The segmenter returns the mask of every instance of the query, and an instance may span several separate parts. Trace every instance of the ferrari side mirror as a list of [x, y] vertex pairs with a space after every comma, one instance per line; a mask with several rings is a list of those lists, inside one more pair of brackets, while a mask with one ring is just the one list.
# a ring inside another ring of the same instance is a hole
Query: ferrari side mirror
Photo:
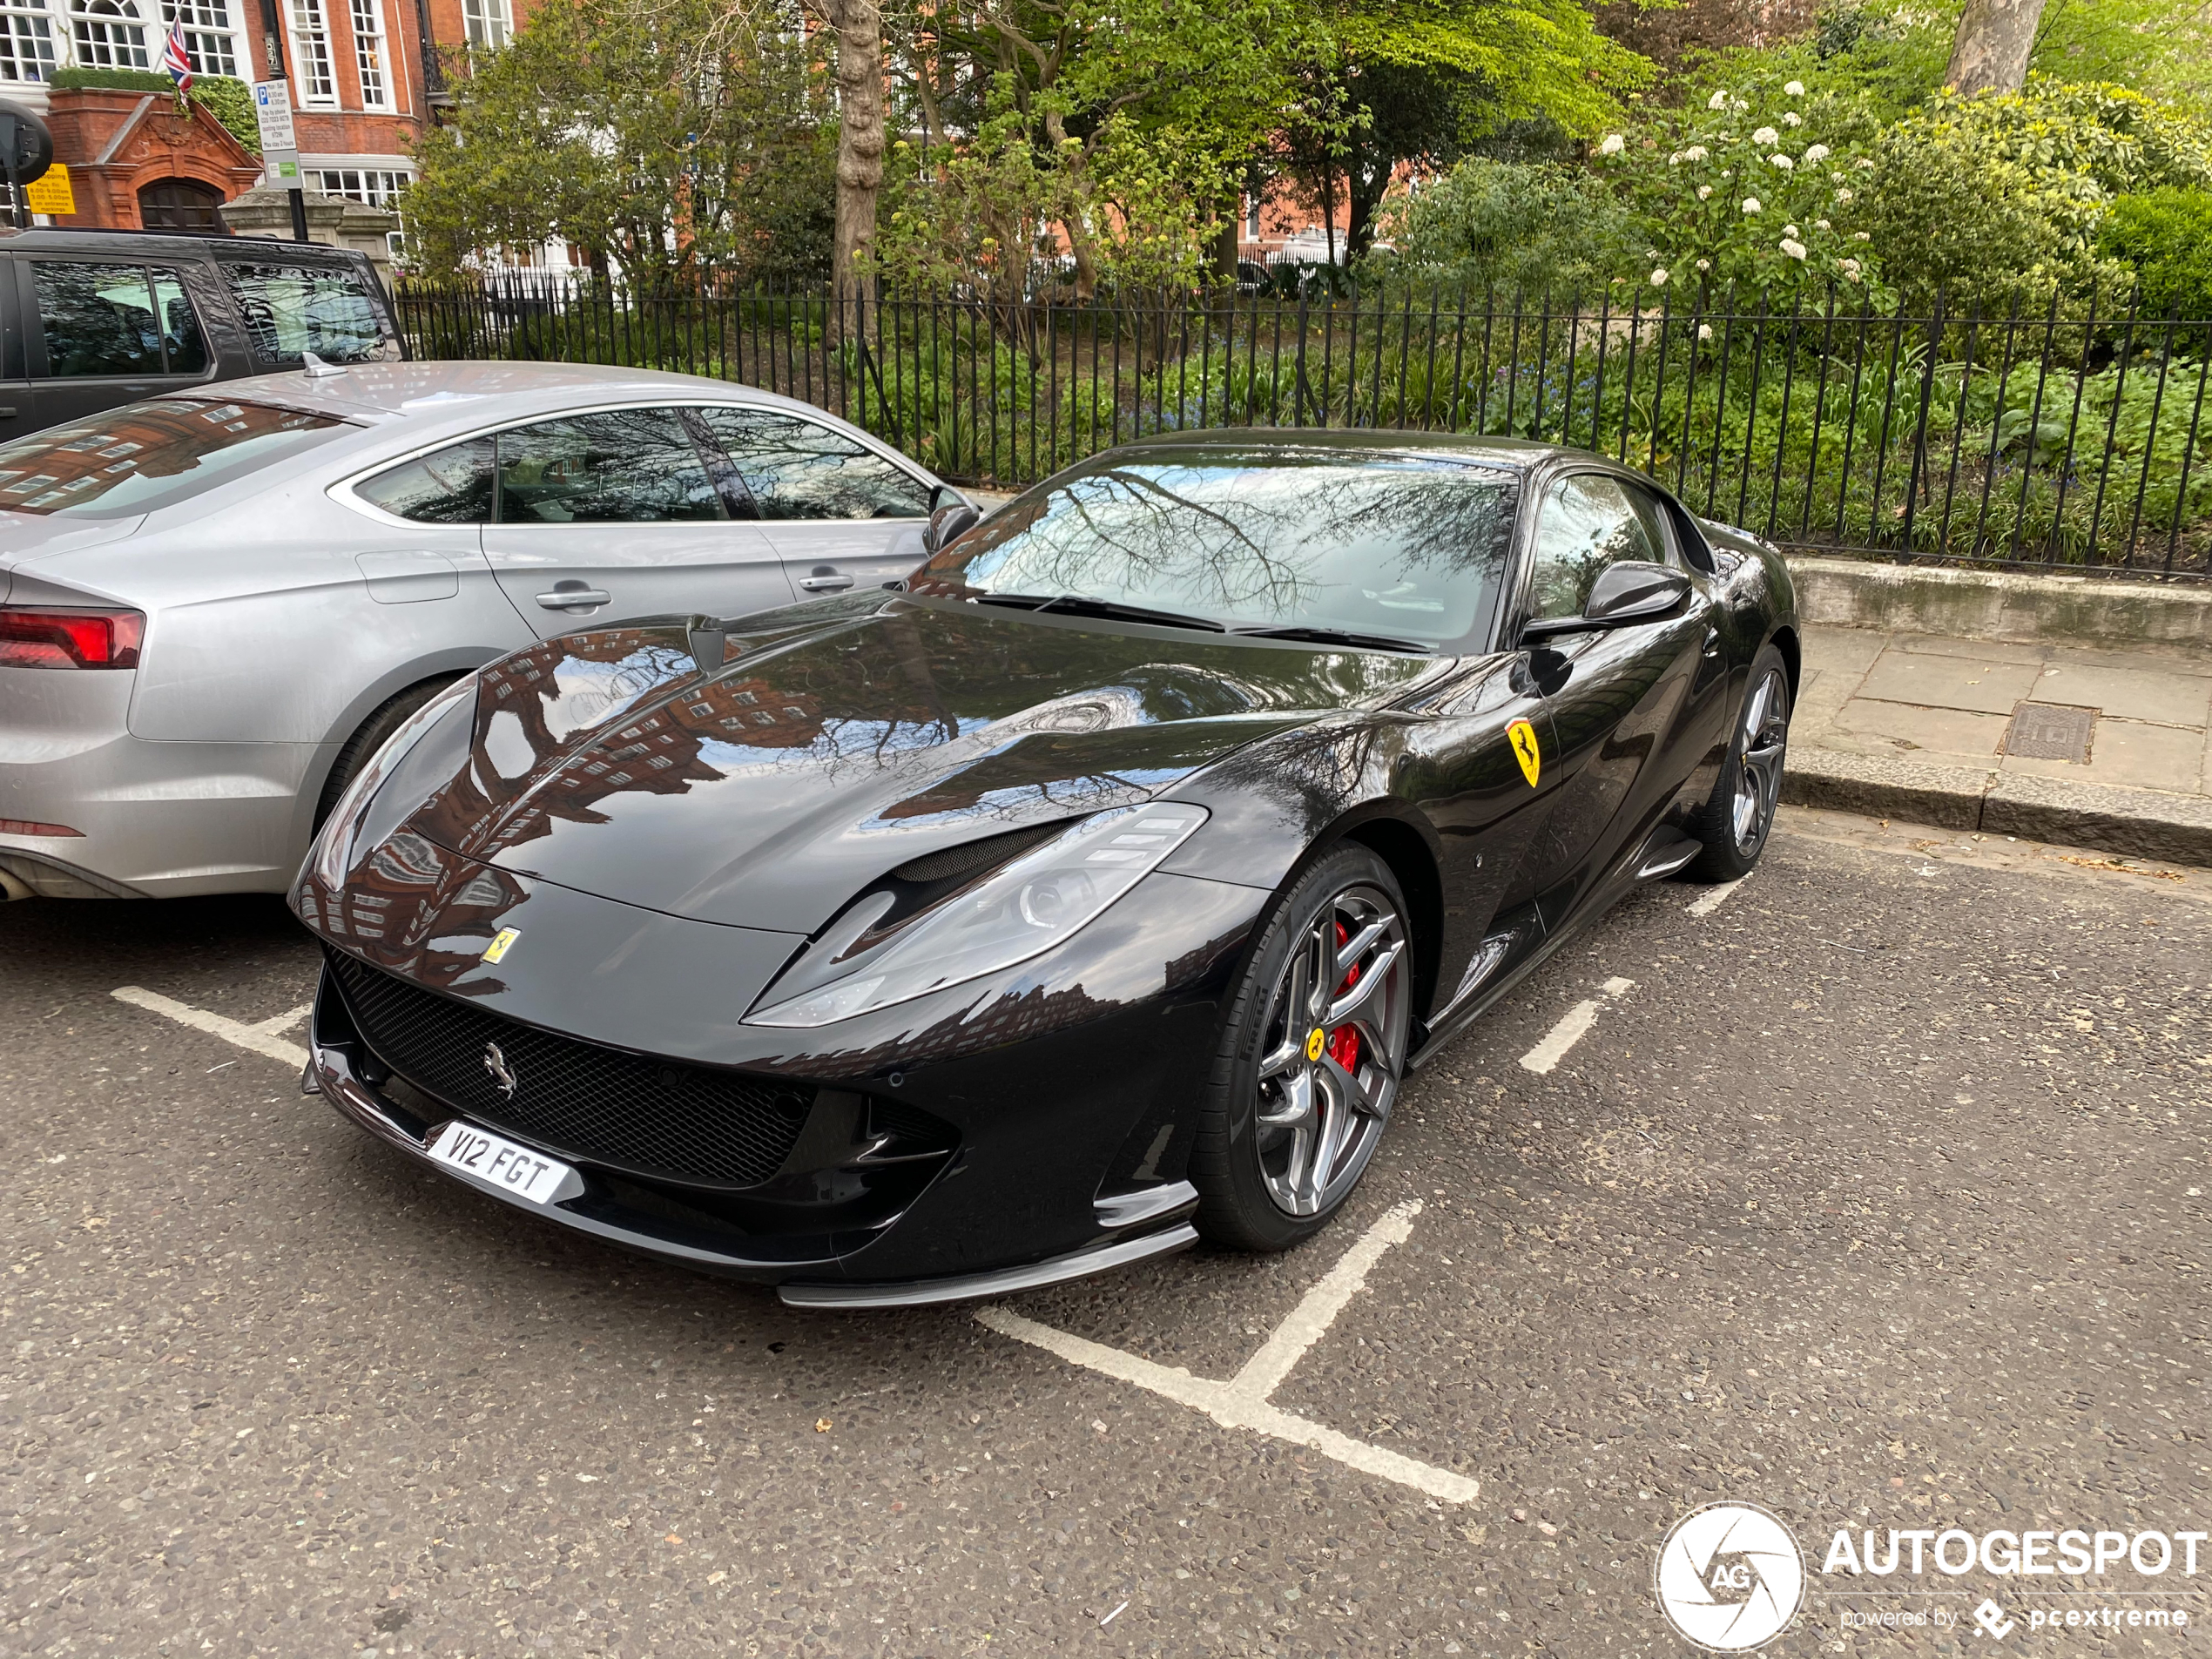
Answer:
[[980, 515], [975, 508], [964, 501], [954, 501], [935, 509], [931, 515], [923, 538], [926, 553], [934, 556], [980, 522]]
[[1595, 579], [1580, 617], [1532, 619], [1522, 630], [1522, 641], [1567, 634], [1616, 629], [1664, 617], [1677, 610], [1691, 593], [1688, 575], [1672, 567], [1651, 562], [1625, 561], [1608, 564]]

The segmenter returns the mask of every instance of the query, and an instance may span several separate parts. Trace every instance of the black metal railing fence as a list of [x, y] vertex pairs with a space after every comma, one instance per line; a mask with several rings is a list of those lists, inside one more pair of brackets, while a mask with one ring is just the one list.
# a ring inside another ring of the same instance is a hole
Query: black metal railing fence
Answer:
[[1406, 286], [1352, 294], [1227, 292], [1101, 299], [887, 293], [867, 304], [833, 301], [823, 287], [720, 289], [709, 283], [661, 295], [524, 273], [399, 287], [401, 320], [418, 356], [588, 361], [677, 370], [759, 386], [815, 403], [888, 440], [953, 481], [1012, 489], [1114, 443], [1176, 431], [1347, 427], [1538, 439], [1608, 454], [1664, 482], [1695, 509], [1793, 546], [1885, 557], [2202, 577], [2212, 569], [2212, 431], [2202, 418], [2212, 365], [2212, 320], [2158, 317], [2091, 295], [1990, 308], [1948, 306], [1943, 294], [1878, 300], [1858, 291], [1623, 299], [1620, 287], [1592, 301]]

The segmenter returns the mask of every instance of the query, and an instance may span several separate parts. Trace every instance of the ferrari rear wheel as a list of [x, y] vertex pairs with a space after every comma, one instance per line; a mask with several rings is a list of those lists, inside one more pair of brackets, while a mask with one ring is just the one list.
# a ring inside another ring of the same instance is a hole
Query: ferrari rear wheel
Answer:
[[1411, 940], [1404, 897], [1387, 864], [1365, 847], [1345, 845], [1312, 865], [1275, 907], [1234, 998], [1192, 1159], [1191, 1177], [1202, 1196], [1197, 1225], [1214, 1242], [1257, 1251], [1285, 1250], [1323, 1226], [1356, 1188], [1379, 1143], [1403, 1076], [1410, 1031]]
[[1763, 647], [1753, 663], [1735, 730], [1713, 793], [1700, 814], [1696, 828], [1705, 851], [1685, 872], [1692, 880], [1716, 882], [1739, 880], [1756, 866], [1771, 831], [1782, 784], [1791, 712], [1791, 690], [1786, 665], [1781, 653], [1771, 644]]

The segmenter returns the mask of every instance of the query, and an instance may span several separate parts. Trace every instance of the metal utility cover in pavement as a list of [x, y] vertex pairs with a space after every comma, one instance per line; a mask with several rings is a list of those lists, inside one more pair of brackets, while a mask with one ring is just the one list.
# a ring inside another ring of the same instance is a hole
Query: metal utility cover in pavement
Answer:
[[2100, 711], [2091, 708], [2021, 703], [2017, 707], [2008, 732], [2005, 752], [2014, 757], [2056, 759], [2077, 763], [2087, 762], [2094, 725]]

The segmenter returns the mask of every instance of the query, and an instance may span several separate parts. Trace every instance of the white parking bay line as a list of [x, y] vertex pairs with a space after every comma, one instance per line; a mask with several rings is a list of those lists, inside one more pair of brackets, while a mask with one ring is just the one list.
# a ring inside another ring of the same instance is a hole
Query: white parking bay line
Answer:
[[1269, 1404], [1269, 1397], [1363, 1286], [1368, 1272], [1390, 1245], [1406, 1241], [1422, 1205], [1417, 1201], [1396, 1206], [1379, 1219], [1309, 1291], [1233, 1379], [1209, 1379], [1028, 1319], [996, 1305], [981, 1308], [974, 1316], [988, 1328], [1053, 1353], [1062, 1359], [1147, 1390], [1207, 1415], [1224, 1427], [1251, 1430], [1312, 1449], [1346, 1466], [1411, 1487], [1446, 1502], [1469, 1503], [1480, 1492], [1476, 1480], [1352, 1438]]
[[[1579, 1002], [1562, 1017], [1539, 1043], [1521, 1058], [1520, 1064], [1526, 1069], [1541, 1075], [1551, 1072], [1569, 1050], [1593, 1026], [1602, 1006], [1601, 999], [1590, 998]], [[1607, 981], [1601, 988], [1604, 998], [1617, 997], [1634, 987], [1634, 981], [1617, 977]]]
[[298, 1023], [310, 1010], [312, 1005], [305, 1005], [265, 1022], [249, 1025], [207, 1010], [198, 1008], [132, 985], [112, 990], [113, 997], [303, 1071], [309, 1057], [305, 1048], [286, 1041], [278, 1034]]
[[1751, 878], [1748, 873], [1734, 880], [1711, 888], [1686, 907], [1689, 914], [1701, 918], [1713, 914], [1740, 887]]

